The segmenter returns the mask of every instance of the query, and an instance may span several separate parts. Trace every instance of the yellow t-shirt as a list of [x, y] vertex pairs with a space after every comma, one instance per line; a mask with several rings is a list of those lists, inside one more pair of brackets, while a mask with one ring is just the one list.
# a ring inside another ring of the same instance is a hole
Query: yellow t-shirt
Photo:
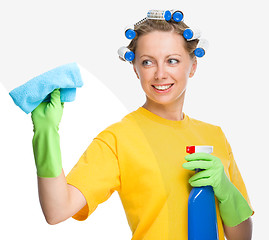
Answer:
[[[96, 136], [67, 177], [67, 182], [80, 190], [87, 200], [87, 205], [72, 217], [78, 220], [85, 220], [96, 208], [99, 204], [107, 200], [116, 189], [121, 199], [132, 234], [132, 240], [177, 240], [188, 239], [187, 235], [188, 229], [188, 199], [191, 188], [187, 180], [195, 173], [185, 169], [181, 166], [185, 162], [186, 146], [191, 145], [212, 145], [214, 150], [213, 154], [221, 159], [227, 175], [249, 203], [247, 192], [242, 178], [233, 157], [231, 148], [220, 127], [216, 126], [193, 119], [184, 114], [183, 120], [179, 121], [167, 120], [141, 107], [127, 115], [119, 122], [112, 124]], [[218, 227], [220, 240], [225, 239], [217, 201], [216, 201]]]

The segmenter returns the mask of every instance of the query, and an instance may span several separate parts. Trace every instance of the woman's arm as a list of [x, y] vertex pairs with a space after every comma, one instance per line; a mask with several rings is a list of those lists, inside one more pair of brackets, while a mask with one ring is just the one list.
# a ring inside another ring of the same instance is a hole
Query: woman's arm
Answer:
[[38, 186], [40, 203], [47, 222], [50, 224], [55, 224], [65, 220], [72, 216], [82, 208], [86, 204], [86, 200], [80, 191], [67, 183], [62, 167], [60, 144], [60, 137], [58, 132], [59, 126], [63, 112], [64, 105], [61, 102], [59, 89], [55, 89], [51, 94], [50, 102], [42, 102], [32, 113], [32, 119], [34, 127], [33, 148], [38, 178]]
[[46, 220], [49, 224], [56, 224], [61, 222], [67, 219], [72, 216], [76, 213], [82, 208], [86, 205], [86, 201], [82, 193], [78, 189], [71, 185], [67, 184], [65, 176], [63, 171], [58, 177], [52, 178], [44, 178], [38, 177], [38, 186], [40, 203]]
[[224, 227], [225, 237], [226, 235], [227, 240], [251, 240], [252, 238], [252, 220], [250, 216], [247, 220], [234, 227], [229, 227], [225, 225], [223, 225]]

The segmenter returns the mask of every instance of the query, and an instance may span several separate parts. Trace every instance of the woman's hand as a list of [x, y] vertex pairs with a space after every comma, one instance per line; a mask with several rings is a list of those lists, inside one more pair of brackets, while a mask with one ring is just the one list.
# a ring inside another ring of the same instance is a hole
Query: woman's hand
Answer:
[[232, 183], [227, 176], [224, 170], [224, 166], [219, 158], [213, 155], [206, 153], [194, 153], [186, 156], [185, 158], [188, 162], [183, 164], [183, 168], [190, 170], [201, 169], [205, 169], [202, 171], [197, 173], [189, 179], [189, 183], [194, 187], [206, 186], [209, 185], [213, 187], [214, 192], [216, 196], [219, 201], [220, 214], [225, 225], [233, 227], [239, 224], [247, 219], [251, 216], [253, 212], [247, 202], [238, 190]]
[[34, 127], [34, 131], [38, 130], [41, 131], [47, 131], [48, 129], [55, 128], [58, 132], [60, 122], [62, 117], [64, 105], [64, 103], [61, 103], [60, 98], [60, 91], [59, 89], [55, 89], [51, 94], [51, 98], [50, 102], [43, 102], [39, 104], [37, 108], [36, 108], [32, 111], [31, 116]]
[[186, 156], [185, 158], [188, 162], [183, 164], [183, 168], [190, 170], [194, 170], [198, 168], [204, 170], [197, 173], [189, 179], [189, 183], [194, 187], [208, 186], [209, 185], [213, 187], [214, 192], [216, 196], [220, 202], [225, 200], [231, 189], [232, 184], [228, 178], [224, 170], [224, 166], [219, 158], [213, 155], [206, 153], [194, 153]]

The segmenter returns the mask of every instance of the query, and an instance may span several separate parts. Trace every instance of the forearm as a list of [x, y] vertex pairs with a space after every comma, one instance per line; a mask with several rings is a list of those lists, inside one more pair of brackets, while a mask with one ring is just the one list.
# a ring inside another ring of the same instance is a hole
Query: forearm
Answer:
[[229, 227], [224, 224], [224, 230], [227, 240], [251, 240], [252, 238], [252, 222], [251, 217], [245, 221], [234, 227]]
[[38, 188], [39, 196], [41, 207], [47, 222], [50, 224], [56, 224], [65, 220], [72, 216], [80, 210], [86, 203], [86, 201], [82, 194], [74, 187], [67, 184], [65, 176], [63, 171], [58, 177], [52, 178], [44, 178], [38, 177]]
[[[62, 218], [67, 207], [69, 199], [68, 188], [65, 177], [63, 171], [58, 177], [52, 178], [44, 178], [38, 177], [38, 190], [41, 207], [42, 209], [47, 222], [50, 224], [54, 224], [60, 221], [61, 220], [56, 218]], [[60, 219], [63, 220], [65, 219]]]

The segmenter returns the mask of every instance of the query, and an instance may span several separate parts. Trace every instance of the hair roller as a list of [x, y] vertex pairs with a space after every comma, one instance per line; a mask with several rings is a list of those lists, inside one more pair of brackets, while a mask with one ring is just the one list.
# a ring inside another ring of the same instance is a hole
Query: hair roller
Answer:
[[124, 34], [125, 32], [125, 37], [130, 40], [134, 39], [136, 36], [135, 26], [137, 26], [141, 24], [142, 23], [147, 20], [147, 17], [143, 19], [132, 25], [127, 26], [125, 29]]
[[188, 41], [194, 40], [200, 38], [201, 36], [201, 31], [197, 28], [187, 28], [183, 33], [184, 38]]
[[209, 42], [205, 39], [199, 39], [199, 42], [196, 49], [194, 51], [195, 56], [199, 57], [203, 57], [205, 54], [209, 46]]
[[172, 16], [171, 12], [168, 10], [149, 10], [147, 14], [147, 18], [149, 19], [162, 20], [170, 21]]
[[127, 47], [124, 46], [118, 49], [118, 53], [119, 57], [120, 57], [126, 61], [132, 62], [134, 60], [135, 56], [135, 55], [132, 51], [127, 48]]
[[183, 21], [184, 17], [184, 16], [183, 12], [182, 12], [178, 10], [172, 10], [170, 11], [172, 15], [172, 20], [175, 22], [179, 22]]
[[134, 25], [129, 25], [131, 26], [127, 26], [125, 29], [124, 33], [126, 38], [131, 40], [135, 38], [136, 34], [136, 33], [134, 29]]

